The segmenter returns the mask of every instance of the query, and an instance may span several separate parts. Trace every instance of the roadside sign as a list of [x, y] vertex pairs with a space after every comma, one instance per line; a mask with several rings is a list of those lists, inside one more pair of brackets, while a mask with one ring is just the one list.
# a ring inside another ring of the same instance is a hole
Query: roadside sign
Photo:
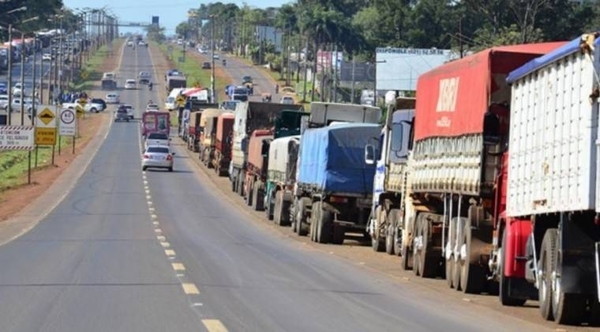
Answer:
[[55, 145], [56, 143], [56, 128], [50, 128], [39, 127], [35, 128], [35, 144], [38, 145]]
[[64, 136], [75, 136], [76, 132], [76, 126], [77, 118], [74, 111], [71, 109], [61, 109], [59, 118], [60, 120], [59, 131], [59, 135]]
[[55, 112], [50, 109], [50, 108], [47, 107], [37, 114], [35, 126], [37, 127], [48, 128], [56, 128], [56, 119]]
[[80, 75], [83, 80], [84, 78], [84, 80], [88, 78], [89, 75], [87, 71], [83, 70]]
[[181, 94], [177, 96], [176, 101], [177, 105], [180, 107], [186, 106], [185, 105], [186, 101], [186, 98], [182, 95]]
[[0, 126], [0, 150], [34, 150], [34, 126]]

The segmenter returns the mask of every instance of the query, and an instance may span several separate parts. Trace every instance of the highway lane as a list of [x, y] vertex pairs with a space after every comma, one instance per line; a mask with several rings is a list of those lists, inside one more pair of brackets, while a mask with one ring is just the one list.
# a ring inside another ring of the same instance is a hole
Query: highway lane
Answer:
[[[191, 309], [189, 300], [184, 294], [182, 285], [157, 239], [152, 223], [140, 165], [139, 122], [113, 124], [106, 140], [77, 185], [61, 204], [34, 229], [17, 240], [0, 247], [0, 320], [4, 331], [201, 331], [202, 321], [197, 312]], [[148, 53], [125, 50], [121, 72], [121, 76], [134, 76], [138, 69], [135, 64], [148, 65]], [[148, 94], [148, 90], [122, 92], [122, 100], [138, 107], [138, 113]]]
[[[34, 66], [35, 65], [36, 77], [36, 85], [39, 80], [40, 71], [39, 68], [40, 62], [42, 62], [42, 72], [44, 73], [44, 77], [47, 79], [50, 68], [50, 61], [42, 61], [41, 57], [43, 53], [48, 51], [46, 48], [45, 50], [39, 51], [36, 55], [36, 60], [34, 65], [33, 55], [29, 55], [29, 61], [25, 63], [24, 69], [24, 76], [26, 82], [31, 82]], [[15, 83], [20, 82], [21, 68], [21, 61], [12, 63], [12, 81]], [[8, 74], [5, 70], [0, 76], [0, 82], [7, 82], [8, 78]]]

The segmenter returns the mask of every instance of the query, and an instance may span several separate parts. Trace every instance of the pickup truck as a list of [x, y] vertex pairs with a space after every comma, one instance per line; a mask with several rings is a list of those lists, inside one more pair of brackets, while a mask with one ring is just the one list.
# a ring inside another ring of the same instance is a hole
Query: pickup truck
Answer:
[[171, 140], [166, 133], [154, 132], [154, 133], [150, 133], [145, 140], [144, 144], [146, 149], [149, 146], [155, 146], [160, 145], [169, 146]]

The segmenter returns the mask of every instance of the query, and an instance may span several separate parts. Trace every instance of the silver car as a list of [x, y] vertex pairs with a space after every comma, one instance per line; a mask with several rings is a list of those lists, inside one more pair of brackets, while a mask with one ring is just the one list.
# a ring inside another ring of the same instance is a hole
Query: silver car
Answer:
[[175, 153], [171, 151], [170, 147], [166, 146], [156, 146], [152, 145], [147, 147], [144, 152], [142, 156], [142, 170], [144, 171], [149, 168], [165, 168], [172, 173], [173, 169], [173, 157]]

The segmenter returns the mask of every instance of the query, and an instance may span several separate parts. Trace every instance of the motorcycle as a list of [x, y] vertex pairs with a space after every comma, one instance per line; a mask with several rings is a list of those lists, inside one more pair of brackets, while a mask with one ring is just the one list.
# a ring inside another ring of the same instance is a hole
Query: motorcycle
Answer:
[[148, 85], [149, 90], [152, 91], [153, 85], [154, 84], [150, 83]]
[[223, 66], [226, 66], [226, 61], [224, 58], [222, 61]]

